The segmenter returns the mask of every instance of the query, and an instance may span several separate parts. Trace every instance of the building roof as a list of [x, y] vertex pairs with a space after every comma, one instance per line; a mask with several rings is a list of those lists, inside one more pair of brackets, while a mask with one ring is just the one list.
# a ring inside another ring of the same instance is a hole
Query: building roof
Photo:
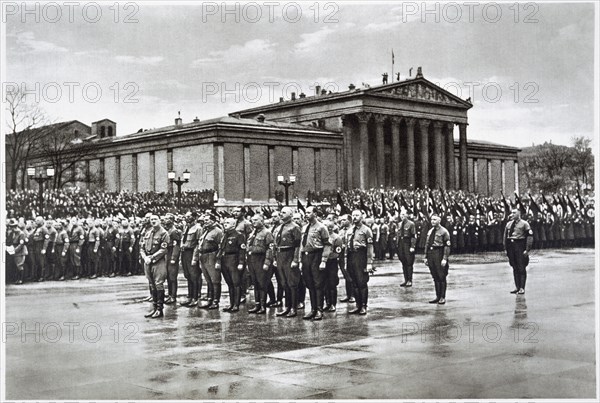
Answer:
[[[77, 120], [68, 120], [70, 121], [59, 122], [30, 129], [29, 130], [33, 132], [46, 131], [51, 131], [60, 130], [72, 124], [77, 123], [82, 124], [80, 125], [86, 126], [91, 132], [91, 127]], [[22, 133], [24, 131], [21, 131], [16, 134]]]
[[[334, 93], [319, 95], [308, 96], [291, 100], [287, 100], [261, 106], [243, 110], [231, 113], [230, 116], [240, 114], [245, 115], [292, 107], [314, 103], [319, 103], [351, 97], [362, 96], [374, 96], [387, 95], [397, 88], [401, 88], [415, 84], [422, 84], [426, 87], [432, 89], [441, 94], [447, 99], [452, 100], [454, 105], [445, 105], [468, 109], [473, 106], [470, 101], [464, 100], [421, 76], [383, 85], [363, 87], [357, 87], [351, 90], [342, 91]], [[441, 104], [437, 101], [414, 97], [406, 97], [406, 99], [417, 102], [423, 102]]]
[[[510, 146], [498, 143], [488, 141], [484, 140], [472, 139], [468, 138], [470, 139], [467, 139], [467, 144], [469, 145], [485, 147], [491, 148], [502, 149], [504, 150], [517, 152], [521, 151], [521, 149], [517, 147]], [[460, 143], [457, 141], [455, 141], [455, 145]]]
[[113, 137], [98, 139], [98, 141], [116, 141], [128, 139], [134, 139], [154, 136], [155, 135], [199, 128], [220, 127], [245, 127], [257, 129], [280, 129], [296, 131], [300, 131], [304, 134], [333, 135], [341, 135], [340, 133], [321, 129], [313, 126], [302, 124], [265, 120], [261, 123], [255, 119], [243, 118], [239, 118], [231, 116], [225, 116], [216, 118], [186, 123], [179, 125], [172, 125], [150, 129], [135, 133]]
[[92, 122], [92, 124], [101, 122], [106, 121], [108, 121], [116, 124], [116, 122], [111, 120], [112, 119], [105, 118], [103, 119], [101, 119], [97, 121]]

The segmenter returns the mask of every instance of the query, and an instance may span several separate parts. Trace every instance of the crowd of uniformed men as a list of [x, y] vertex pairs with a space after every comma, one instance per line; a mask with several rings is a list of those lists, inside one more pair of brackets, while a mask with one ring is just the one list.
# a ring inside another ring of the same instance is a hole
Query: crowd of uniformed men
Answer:
[[[515, 293], [524, 294], [529, 249], [533, 248], [594, 244], [593, 216], [573, 211], [573, 217], [544, 208], [526, 220], [521, 219], [521, 208], [507, 208], [507, 215], [493, 214], [460, 214], [459, 208], [448, 209], [446, 214], [422, 214], [417, 205], [396, 198], [398, 210], [393, 215], [383, 209], [380, 219], [367, 216], [369, 209], [363, 205], [351, 211], [344, 206], [344, 201], [339, 195], [337, 209], [326, 209], [316, 206], [262, 210], [259, 214], [239, 206], [227, 214], [213, 210], [189, 211], [184, 215], [165, 214], [161, 217], [148, 212], [143, 218], [128, 219], [122, 216], [99, 218], [44, 219], [38, 215], [33, 222], [9, 218], [7, 238], [7, 279], [20, 284], [26, 281], [64, 280], [144, 274], [148, 279], [153, 308], [146, 317], [162, 317], [164, 304], [178, 303], [182, 306], [219, 309], [222, 279], [227, 283], [229, 300], [223, 311], [238, 312], [251, 285], [254, 289], [254, 305], [248, 313], [264, 314], [267, 308], [278, 307], [277, 316], [295, 317], [309, 293], [310, 306], [303, 319], [321, 320], [324, 312], [335, 312], [340, 270], [345, 280], [345, 297], [339, 301], [356, 303], [356, 308], [348, 312], [364, 315], [367, 311], [369, 274], [373, 272], [373, 261], [398, 257], [403, 265], [404, 287], [411, 287], [415, 253], [423, 251], [435, 286], [436, 298], [431, 303], [444, 304], [449, 254], [482, 250], [506, 250], [515, 278]], [[187, 282], [187, 298], [178, 301], [178, 275], [182, 270]], [[201, 297], [202, 282], [206, 282], [206, 296]]]

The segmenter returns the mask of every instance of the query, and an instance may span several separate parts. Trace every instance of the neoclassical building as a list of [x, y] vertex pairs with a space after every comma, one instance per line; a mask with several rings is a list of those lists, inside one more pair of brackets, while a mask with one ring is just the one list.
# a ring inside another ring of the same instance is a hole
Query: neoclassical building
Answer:
[[276, 192], [281, 189], [276, 176], [294, 174], [298, 178], [291, 191], [304, 199], [309, 189], [313, 191], [391, 186], [402, 188], [425, 187], [474, 191], [484, 195], [497, 195], [518, 190], [518, 148], [482, 141], [467, 140], [468, 112], [473, 106], [468, 100], [463, 100], [424, 78], [420, 69], [415, 78], [378, 86], [360, 88], [350, 85], [347, 91], [328, 93], [317, 88], [315, 95], [293, 94], [291, 99], [234, 113], [222, 118], [184, 123], [179, 116], [173, 125], [126, 135], [116, 135], [116, 123], [107, 119], [93, 123], [88, 141], [95, 142], [96, 150], [95, 157], [80, 163], [80, 186], [115, 191], [173, 191], [166, 174], [172, 170], [180, 174], [187, 168], [193, 177], [184, 189], [216, 189], [221, 203], [258, 202], [273, 201]]

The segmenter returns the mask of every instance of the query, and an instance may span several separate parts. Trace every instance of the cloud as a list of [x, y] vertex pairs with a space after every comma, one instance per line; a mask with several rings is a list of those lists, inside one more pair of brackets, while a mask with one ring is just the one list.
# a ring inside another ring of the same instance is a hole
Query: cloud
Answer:
[[10, 36], [16, 37], [16, 41], [18, 45], [22, 46], [26, 52], [67, 52], [68, 49], [46, 41], [36, 40], [34, 33], [30, 31], [22, 32]]
[[363, 29], [364, 32], [369, 33], [373, 33], [391, 30], [401, 25], [403, 23], [402, 22], [398, 20], [396, 21], [390, 21], [378, 23], [370, 23], [366, 25]]
[[308, 52], [316, 49], [328, 36], [334, 32], [334, 30], [328, 27], [325, 27], [317, 31], [310, 33], [301, 34], [300, 36], [302, 40], [294, 45], [294, 52]]
[[139, 57], [123, 55], [115, 56], [116, 61], [129, 64], [133, 64], [149, 66], [155, 66], [162, 62], [165, 59], [161, 56], [141, 56]]
[[223, 50], [218, 50], [209, 52], [207, 57], [194, 60], [192, 63], [192, 68], [200, 67], [207, 64], [220, 63], [225, 61], [229, 63], [235, 63], [262, 58], [272, 55], [277, 44], [273, 43], [268, 40], [258, 39], [253, 39], [241, 45], [233, 45], [227, 49]]

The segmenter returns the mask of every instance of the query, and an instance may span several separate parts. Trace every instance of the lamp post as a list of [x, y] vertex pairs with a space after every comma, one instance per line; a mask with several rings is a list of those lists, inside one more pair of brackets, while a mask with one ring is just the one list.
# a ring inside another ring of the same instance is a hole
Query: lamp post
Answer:
[[30, 166], [27, 170], [27, 175], [31, 180], [35, 180], [38, 184], [38, 202], [40, 209], [40, 215], [43, 215], [44, 206], [43, 205], [43, 193], [44, 183], [52, 179], [55, 175], [55, 171], [53, 167], [46, 168], [46, 175], [36, 175], [36, 168]]
[[179, 211], [181, 211], [181, 188], [184, 183], [188, 183], [190, 179], [191, 175], [191, 173], [186, 169], [183, 173], [183, 179], [180, 178], [182, 177], [178, 177], [175, 180], [176, 174], [174, 171], [169, 171], [168, 174], [169, 181], [177, 186], [177, 192], [178, 202], [177, 206]]
[[289, 187], [291, 186], [295, 183], [296, 179], [296, 175], [294, 174], [290, 174], [288, 179], [284, 179], [284, 175], [279, 175], [278, 174], [277, 179], [280, 185], [284, 186], [285, 190], [285, 198], [286, 206], [289, 206]]

